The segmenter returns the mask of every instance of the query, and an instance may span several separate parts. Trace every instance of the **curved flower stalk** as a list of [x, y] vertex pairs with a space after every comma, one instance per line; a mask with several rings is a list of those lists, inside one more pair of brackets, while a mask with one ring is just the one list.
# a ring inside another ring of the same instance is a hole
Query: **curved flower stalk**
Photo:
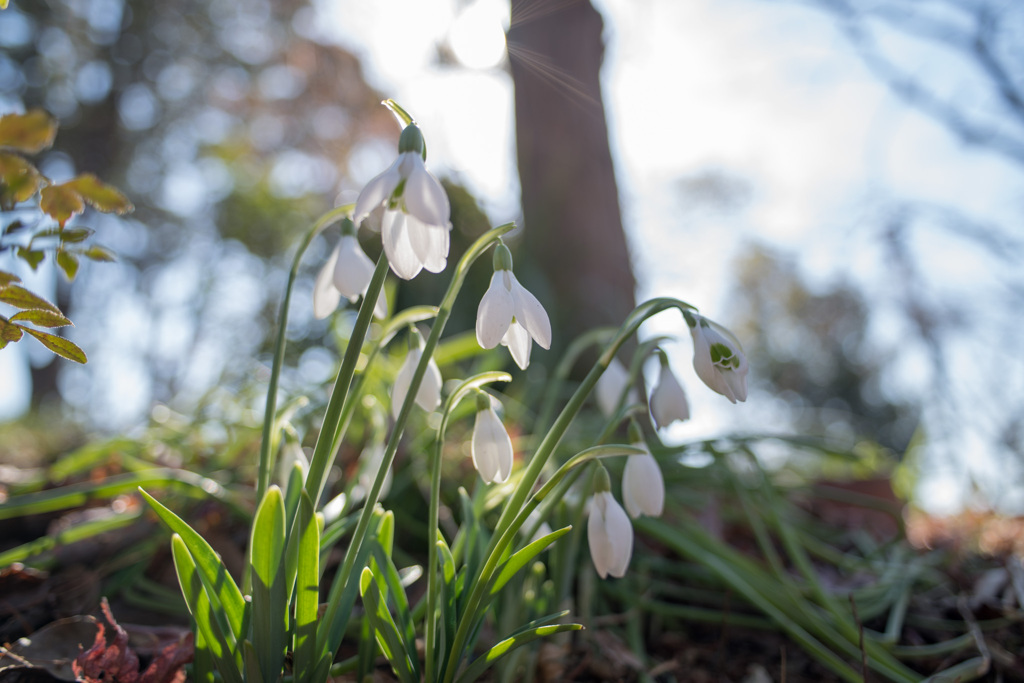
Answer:
[[590, 510], [587, 528], [591, 557], [598, 575], [603, 579], [610, 575], [617, 578], [624, 577], [631, 558], [633, 543], [633, 529], [628, 517], [610, 491], [610, 481], [607, 470], [600, 465], [595, 483], [595, 492], [590, 503]]
[[[410, 387], [413, 377], [423, 355], [424, 341], [418, 330], [413, 328], [410, 350], [395, 378], [392, 393], [392, 416], [397, 418]], [[430, 357], [427, 366], [426, 371], [415, 397], [415, 403], [428, 412], [434, 411], [440, 404], [441, 400], [442, 377], [436, 362]]]
[[611, 418], [615, 413], [625, 392], [626, 395], [626, 405], [631, 405], [639, 402], [636, 390], [630, 386], [630, 378], [629, 373], [619, 360], [613, 357], [607, 368], [597, 382], [595, 389], [596, 399], [599, 409], [606, 418]]
[[747, 399], [746, 376], [749, 370], [747, 360], [738, 341], [728, 330], [696, 313], [687, 312], [685, 316], [694, 344], [694, 354], [693, 365], [698, 376], [709, 388], [729, 399], [732, 403], [743, 402]]
[[[362, 249], [357, 238], [354, 223], [347, 217], [341, 221], [342, 237], [317, 276], [315, 283], [313, 297], [314, 318], [321, 319], [326, 317], [335, 310], [343, 296], [353, 304], [366, 292], [374, 271], [374, 264]], [[378, 318], [385, 318], [387, 314], [387, 301], [382, 289], [375, 304], [374, 315]]]
[[477, 395], [477, 410], [471, 444], [471, 451], [473, 463], [485, 483], [504, 483], [512, 472], [514, 452], [511, 440], [501, 420], [495, 410], [490, 396], [480, 391]]
[[479, 303], [476, 324], [476, 334], [478, 342], [483, 349], [491, 349], [499, 344], [507, 346], [516, 364], [524, 371], [529, 365], [532, 341], [536, 342], [545, 349], [549, 349], [551, 342], [551, 326], [547, 313], [536, 297], [520, 284], [512, 271], [512, 257], [507, 247], [500, 242], [495, 248], [493, 260], [494, 270], [489, 286]]
[[436, 273], [444, 270], [449, 249], [450, 205], [444, 189], [439, 181], [425, 169], [425, 145], [422, 134], [416, 124], [408, 124], [399, 138], [399, 155], [390, 167], [370, 181], [360, 193], [355, 204], [354, 220], [357, 225], [379, 206], [385, 207], [382, 223], [382, 242], [392, 269], [402, 279], [411, 280], [423, 269]]
[[640, 439], [634, 441], [633, 446], [646, 452], [640, 455], [634, 455], [627, 458], [623, 473], [622, 486], [623, 501], [630, 517], [635, 518], [645, 515], [655, 517], [661, 516], [663, 510], [665, 494], [664, 480], [660, 468], [644, 442]]
[[689, 407], [686, 395], [680, 383], [672, 371], [665, 352], [659, 348], [660, 372], [658, 382], [652, 392], [649, 403], [651, 413], [655, 426], [660, 429], [676, 421], [687, 421], [690, 417]]

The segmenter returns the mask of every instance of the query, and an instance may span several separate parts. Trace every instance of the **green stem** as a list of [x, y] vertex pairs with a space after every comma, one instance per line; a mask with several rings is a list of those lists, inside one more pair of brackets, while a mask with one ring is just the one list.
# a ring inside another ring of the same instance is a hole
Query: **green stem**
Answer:
[[317, 234], [335, 222], [340, 220], [351, 212], [353, 205], [347, 204], [336, 208], [328, 212], [315, 222], [307, 232], [296, 253], [289, 274], [284, 297], [281, 303], [279, 315], [279, 326], [268, 389], [263, 426], [256, 495], [256, 505], [260, 503], [269, 485], [270, 473], [272, 469], [274, 455], [270, 443], [277, 440], [273, 430], [276, 414], [278, 384], [283, 361], [286, 343], [286, 334], [290, 303], [293, 287], [303, 255]]
[[[423, 349], [420, 361], [414, 373], [404, 402], [397, 417], [381, 463], [372, 486], [368, 492], [354, 533], [331, 591], [323, 623], [328, 626], [317, 635], [321, 651], [334, 651], [340, 643], [342, 632], [341, 625], [333, 623], [340, 605], [339, 599], [346, 585], [354, 579], [355, 561], [365, 537], [373, 510], [377, 503], [386, 473], [391, 467], [417, 394], [428, 365], [451, 313], [454, 303], [472, 263], [502, 235], [514, 228], [514, 224], [510, 223], [495, 228], [481, 236], [463, 255], [457, 266]], [[377, 292], [368, 291], [364, 298], [364, 305], [360, 310], [360, 321], [364, 310], [372, 312], [373, 305], [365, 303], [376, 301]], [[340, 405], [333, 417], [336, 421], [340, 411]], [[351, 354], [346, 354], [347, 363]], [[333, 443], [333, 434], [328, 442]], [[353, 357], [352, 369], [356, 362]]]
[[662, 311], [671, 308], [697, 310], [688, 304], [673, 298], [658, 298], [642, 303], [629, 315], [562, 411], [542, 441], [510, 498], [504, 507], [486, 552], [487, 559], [476, 581], [454, 639], [445, 673], [445, 683], [451, 683], [463, 655], [462, 651], [477, 621], [476, 616], [485, 591], [500, 560], [502, 553], [499, 541], [506, 538], [506, 533], [517, 514], [522, 508], [557, 445], [601, 376], [625, 341], [633, 335], [645, 320]]
[[428, 528], [428, 559], [425, 637], [425, 663], [424, 672], [425, 680], [430, 681], [434, 680], [435, 652], [437, 637], [437, 604], [440, 588], [437, 584], [437, 538], [439, 533], [439, 520], [441, 469], [441, 459], [446, 431], [451, 413], [468, 393], [477, 388], [491, 382], [509, 382], [513, 378], [509, 374], [502, 372], [488, 372], [465, 380], [446, 400], [430, 465], [431, 479]]

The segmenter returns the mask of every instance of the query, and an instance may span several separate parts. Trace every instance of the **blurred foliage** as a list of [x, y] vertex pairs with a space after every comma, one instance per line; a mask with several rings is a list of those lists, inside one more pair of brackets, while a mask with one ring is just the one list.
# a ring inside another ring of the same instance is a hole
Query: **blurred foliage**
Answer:
[[[86, 243], [94, 231], [88, 228], [68, 224], [89, 206], [101, 212], [123, 214], [134, 209], [128, 199], [115, 188], [102, 182], [92, 174], [82, 174], [57, 185], [40, 172], [25, 156], [38, 154], [51, 147], [57, 133], [58, 123], [51, 115], [39, 108], [22, 114], [6, 114], [0, 117], [0, 255], [9, 252], [26, 263], [34, 272], [49, 252], [69, 282], [74, 280], [82, 257], [96, 261], [112, 261], [114, 255], [102, 246]], [[0, 349], [23, 338], [26, 332], [54, 353], [77, 363], [86, 363], [86, 354], [74, 343], [62, 337], [30, 327], [26, 323], [52, 329], [73, 324], [59, 308], [19, 284], [22, 280], [16, 274], [0, 269], [0, 302], [20, 310], [11, 317], [0, 316]]]
[[751, 383], [787, 405], [792, 433], [828, 437], [842, 448], [851, 448], [860, 440], [874, 441], [898, 453], [904, 452], [919, 421], [919, 406], [894, 401], [885, 391], [884, 378], [890, 359], [879, 353], [869, 341], [869, 306], [858, 289], [842, 283], [815, 292], [801, 277], [793, 258], [756, 244], [741, 255], [736, 264], [737, 277], [731, 319], [736, 334], [743, 340], [752, 371]]

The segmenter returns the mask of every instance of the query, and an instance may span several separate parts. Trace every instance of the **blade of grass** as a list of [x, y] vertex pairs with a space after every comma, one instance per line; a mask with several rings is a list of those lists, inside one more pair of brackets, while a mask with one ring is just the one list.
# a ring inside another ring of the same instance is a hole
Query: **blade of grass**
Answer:
[[296, 680], [302, 681], [311, 680], [318, 659], [316, 649], [316, 633], [319, 599], [319, 526], [310, 497], [303, 491], [299, 504], [299, 541], [298, 564], [296, 575], [295, 620], [295, 640], [293, 648], [293, 666]]
[[501, 641], [482, 654], [469, 665], [457, 679], [458, 683], [471, 683], [476, 680], [497, 661], [514, 650], [537, 639], [560, 633], [580, 630], [584, 627], [579, 624], [559, 624], [533, 628], [512, 636]]
[[360, 575], [360, 592], [364, 604], [366, 617], [372, 626], [379, 646], [387, 658], [398, 678], [404, 683], [418, 683], [418, 677], [415, 673], [415, 668], [389, 611], [383, 601], [373, 574], [368, 567]]

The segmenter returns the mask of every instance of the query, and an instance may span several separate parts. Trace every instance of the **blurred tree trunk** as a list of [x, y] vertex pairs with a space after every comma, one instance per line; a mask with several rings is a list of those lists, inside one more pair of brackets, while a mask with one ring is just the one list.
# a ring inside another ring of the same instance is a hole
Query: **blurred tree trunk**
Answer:
[[519, 267], [527, 284], [549, 308], [557, 346], [564, 346], [580, 333], [599, 325], [618, 325], [634, 306], [635, 281], [623, 229], [599, 79], [604, 50], [601, 17], [588, 0], [555, 3], [538, 0], [512, 0], [508, 44], [514, 84], [518, 165], [521, 184], [526, 262]]

